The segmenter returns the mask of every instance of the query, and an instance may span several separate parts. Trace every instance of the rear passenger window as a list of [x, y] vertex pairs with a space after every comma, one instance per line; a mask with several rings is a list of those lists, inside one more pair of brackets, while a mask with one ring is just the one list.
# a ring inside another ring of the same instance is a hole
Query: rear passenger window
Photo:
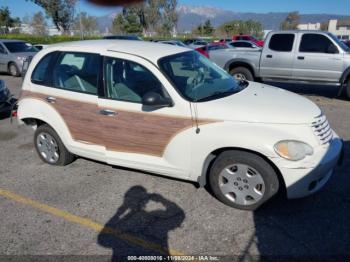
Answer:
[[334, 49], [332, 50], [337, 50], [337, 47], [326, 37], [322, 35], [318, 34], [303, 34], [299, 50], [300, 52], [317, 53], [329, 53], [329, 50]]
[[98, 91], [98, 83], [100, 63], [101, 60], [99, 54], [81, 53], [76, 53], [71, 52], [67, 53], [62, 53], [58, 59], [52, 73], [53, 80], [53, 86], [57, 88], [89, 94], [97, 95]]
[[34, 70], [31, 78], [32, 82], [37, 84], [48, 85], [47, 80], [48, 82], [48, 74], [46, 74], [47, 71], [52, 58], [57, 54], [56, 52], [52, 52], [43, 57]]
[[295, 36], [294, 34], [274, 34], [271, 38], [270, 40], [269, 47], [270, 50], [281, 52], [290, 52], [292, 51], [294, 42]]

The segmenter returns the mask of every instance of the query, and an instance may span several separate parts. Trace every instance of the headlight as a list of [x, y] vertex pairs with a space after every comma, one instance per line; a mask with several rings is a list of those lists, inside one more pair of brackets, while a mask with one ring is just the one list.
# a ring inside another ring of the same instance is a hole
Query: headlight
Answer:
[[274, 147], [276, 153], [283, 158], [293, 161], [298, 161], [303, 159], [308, 155], [312, 155], [313, 153], [313, 148], [309, 145], [303, 142], [291, 140], [284, 140], [286, 141], [281, 141], [277, 143]]
[[16, 56], [17, 60], [22, 61], [22, 62], [27, 58], [25, 57], [17, 56], [17, 58]]

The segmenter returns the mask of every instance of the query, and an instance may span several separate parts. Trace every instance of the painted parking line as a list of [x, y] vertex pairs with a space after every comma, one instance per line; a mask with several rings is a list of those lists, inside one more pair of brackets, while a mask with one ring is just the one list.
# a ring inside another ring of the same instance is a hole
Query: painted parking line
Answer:
[[122, 232], [123, 231], [108, 227], [107, 227], [90, 219], [80, 217], [72, 214], [68, 212], [36, 201], [17, 194], [10, 191], [6, 190], [0, 188], [0, 196], [6, 198], [42, 211], [63, 219], [70, 222], [75, 223], [98, 232], [102, 232], [113, 236], [119, 239], [141, 247], [150, 250], [158, 252], [165, 255], [179, 256], [183, 256], [183, 253], [172, 249], [164, 249], [161, 245], [147, 241], [136, 236]]

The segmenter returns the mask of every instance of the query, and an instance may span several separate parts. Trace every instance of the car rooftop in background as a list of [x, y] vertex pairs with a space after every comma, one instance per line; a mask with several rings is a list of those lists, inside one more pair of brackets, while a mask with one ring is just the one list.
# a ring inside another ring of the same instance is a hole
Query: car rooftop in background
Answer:
[[127, 40], [142, 41], [142, 40], [139, 36], [133, 35], [107, 35], [109, 36], [104, 36], [103, 39], [110, 39], [123, 40]]

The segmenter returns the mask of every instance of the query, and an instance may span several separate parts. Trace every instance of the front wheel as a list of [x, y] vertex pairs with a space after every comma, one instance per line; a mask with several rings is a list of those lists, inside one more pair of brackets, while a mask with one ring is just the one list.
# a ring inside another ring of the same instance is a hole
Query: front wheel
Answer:
[[12, 62], [9, 65], [9, 69], [8, 67], [9, 72], [13, 77], [17, 77], [20, 76], [20, 72], [16, 64]]
[[253, 75], [250, 70], [244, 67], [238, 67], [231, 69], [229, 73], [237, 80], [240, 81], [245, 80], [250, 81], [254, 81], [254, 79]]
[[34, 142], [36, 150], [42, 160], [46, 163], [51, 165], [64, 166], [69, 164], [74, 161], [75, 157], [66, 148], [61, 140], [57, 134], [49, 125], [43, 124], [37, 128], [34, 137]]
[[344, 89], [345, 96], [347, 100], [350, 100], [350, 78], [347, 82], [347, 84]]
[[226, 151], [219, 155], [212, 166], [210, 173], [209, 180], [211, 188], [216, 197], [222, 202], [234, 208], [246, 210], [255, 210], [279, 191], [279, 183], [277, 175], [273, 168], [261, 157], [252, 153], [241, 151]]

